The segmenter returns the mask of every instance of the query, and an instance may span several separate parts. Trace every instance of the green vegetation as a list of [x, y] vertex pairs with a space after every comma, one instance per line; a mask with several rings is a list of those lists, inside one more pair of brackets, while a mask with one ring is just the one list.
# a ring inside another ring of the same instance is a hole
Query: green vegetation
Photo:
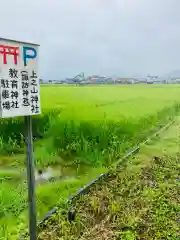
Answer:
[[[180, 171], [179, 152], [180, 148], [179, 139], [180, 141], [179, 119], [175, 125], [168, 130], [167, 133], [162, 133], [160, 137], [143, 147], [138, 155], [131, 157], [121, 168], [111, 172], [106, 180], [98, 183], [93, 187], [89, 193], [81, 197], [73, 205], [77, 212], [75, 221], [71, 223], [67, 220], [67, 214], [68, 206], [59, 210], [59, 215], [54, 217], [47, 225], [46, 229], [40, 233], [39, 238], [44, 240], [49, 239], [79, 240], [90, 239], [112, 239], [116, 240], [123, 239], [131, 240], [135, 239], [154, 240], [159, 240], [166, 239], [177, 240], [180, 235], [180, 223], [179, 219], [180, 209], [180, 200], [179, 196], [180, 190]], [[173, 149], [173, 155], [171, 154]]]
[[[48, 210], [55, 206], [61, 206], [66, 200], [68, 196], [101, 173], [124, 154], [128, 149], [144, 139], [151, 133], [175, 116], [179, 111], [179, 88], [175, 86], [81, 86], [77, 87], [73, 86], [55, 86], [43, 86], [41, 90], [41, 95], [43, 111], [42, 115], [33, 118], [33, 135], [35, 139], [34, 149], [35, 161], [37, 168], [46, 169], [47, 166], [51, 166], [64, 176], [70, 178], [40, 185], [37, 186], [37, 198], [38, 218], [42, 217]], [[25, 152], [23, 132], [24, 126], [22, 117], [14, 119], [2, 119], [0, 122], [1, 137], [0, 142], [0, 162], [1, 168], [0, 177], [1, 181], [0, 196], [1, 200], [0, 237], [7, 239], [17, 239], [20, 230], [24, 229], [27, 223], [27, 188], [24, 171], [25, 165]], [[15, 172], [10, 171], [15, 168]]]

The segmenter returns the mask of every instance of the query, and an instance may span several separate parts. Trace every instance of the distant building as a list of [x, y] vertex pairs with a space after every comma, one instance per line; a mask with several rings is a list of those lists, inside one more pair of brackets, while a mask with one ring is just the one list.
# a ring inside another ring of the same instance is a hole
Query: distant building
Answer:
[[115, 80], [116, 83], [121, 84], [132, 84], [136, 83], [137, 80], [133, 78], [119, 78]]
[[114, 80], [113, 79], [109, 77], [96, 75], [91, 75], [93, 76], [89, 76], [87, 79], [88, 83], [95, 84], [109, 84], [114, 82]]
[[77, 78], [67, 78], [66, 81], [66, 83], [71, 84], [76, 84], [82, 82]]

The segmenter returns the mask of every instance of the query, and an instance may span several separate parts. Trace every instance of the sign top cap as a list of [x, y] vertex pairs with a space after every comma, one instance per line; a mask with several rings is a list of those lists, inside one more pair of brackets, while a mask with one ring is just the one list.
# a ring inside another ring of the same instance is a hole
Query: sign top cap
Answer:
[[0, 37], [0, 40], [8, 41], [13, 42], [19, 43], [32, 45], [36, 46], [40, 46], [40, 45], [35, 43], [22, 41], [15, 40], [11, 39], [3, 38]]

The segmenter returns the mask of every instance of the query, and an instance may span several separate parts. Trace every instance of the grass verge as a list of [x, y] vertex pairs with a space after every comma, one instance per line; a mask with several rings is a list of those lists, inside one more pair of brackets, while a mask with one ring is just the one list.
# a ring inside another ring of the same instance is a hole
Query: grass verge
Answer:
[[[176, 144], [179, 140], [180, 132], [179, 126], [180, 120], [175, 126], [171, 127], [166, 133], [161, 134], [162, 140], [154, 141], [147, 146], [144, 146], [139, 154], [129, 160], [125, 166], [116, 172], [112, 172], [104, 183], [97, 184], [91, 189], [90, 193], [82, 197], [74, 204], [77, 212], [76, 220], [71, 223], [67, 220], [67, 213], [68, 205], [59, 211], [59, 215], [54, 217], [45, 230], [40, 233], [39, 240], [54, 239], [72, 240], [97, 239], [106, 239], [149, 240], [157, 240], [168, 239], [177, 240], [180, 235], [180, 168], [180, 160], [178, 152], [180, 148], [180, 145], [178, 150]], [[172, 151], [172, 147], [174, 142], [174, 151]], [[171, 152], [175, 153], [171, 156]], [[171, 146], [168, 145], [171, 141]]]

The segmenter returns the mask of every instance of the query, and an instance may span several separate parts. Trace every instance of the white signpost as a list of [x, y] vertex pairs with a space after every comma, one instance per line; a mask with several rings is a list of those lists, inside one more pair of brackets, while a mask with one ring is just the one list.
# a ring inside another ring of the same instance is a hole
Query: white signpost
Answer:
[[29, 211], [29, 232], [31, 240], [37, 240], [36, 231], [36, 208], [35, 185], [34, 169], [33, 152], [32, 129], [32, 115], [40, 114], [40, 87], [39, 83], [38, 60], [38, 51], [39, 45], [23, 42], [0, 38], [0, 117], [5, 118], [20, 116], [25, 116], [25, 140], [27, 152], [27, 173], [28, 189]]

